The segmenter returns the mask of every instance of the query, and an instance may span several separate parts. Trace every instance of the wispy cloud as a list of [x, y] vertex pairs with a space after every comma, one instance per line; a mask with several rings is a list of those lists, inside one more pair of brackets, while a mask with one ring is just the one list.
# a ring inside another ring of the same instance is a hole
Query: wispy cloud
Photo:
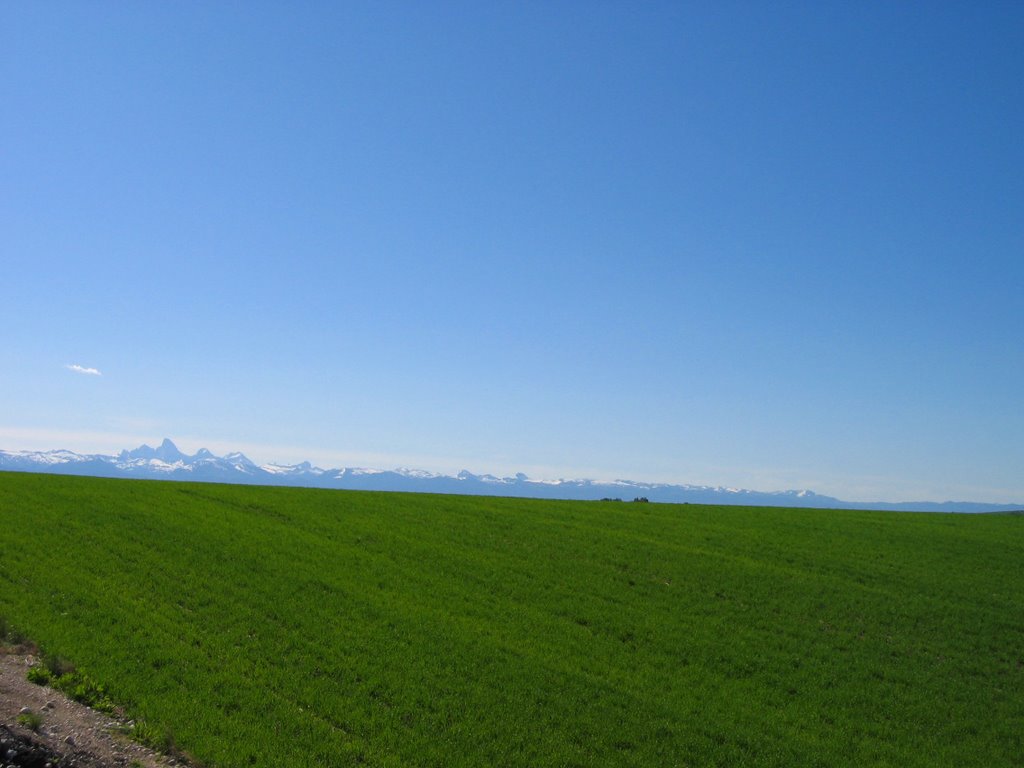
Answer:
[[98, 369], [90, 367], [86, 367], [75, 364], [69, 364], [64, 367], [74, 372], [86, 375], [102, 376], [102, 374]]

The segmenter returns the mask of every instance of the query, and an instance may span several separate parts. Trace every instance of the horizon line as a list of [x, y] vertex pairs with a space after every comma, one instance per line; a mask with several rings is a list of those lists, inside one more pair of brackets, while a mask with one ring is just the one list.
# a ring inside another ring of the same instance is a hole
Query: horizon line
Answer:
[[[628, 483], [640, 486], [672, 486], [684, 488], [767, 494], [804, 493], [848, 504], [977, 504], [1009, 507], [1024, 506], [1018, 501], [979, 501], [948, 496], [940, 501], [926, 496], [910, 497], [894, 501], [878, 497], [860, 498], [844, 498], [844, 494], [824, 493], [805, 486], [762, 490], [739, 483], [694, 483], [675, 480], [640, 480], [597, 473], [544, 472], [553, 468], [538, 466], [520, 466], [517, 471], [474, 471], [467, 468], [472, 462], [447, 461], [444, 469], [428, 468], [436, 459], [396, 454], [380, 454], [316, 450], [297, 447], [244, 442], [235, 444], [220, 440], [198, 440], [187, 437], [181, 439], [187, 444], [200, 446], [191, 452], [182, 451], [175, 440], [164, 436], [153, 447], [151, 438], [122, 433], [73, 431], [0, 427], [0, 438], [26, 438], [38, 444], [42, 439], [53, 438], [64, 439], [74, 443], [99, 442], [111, 447], [115, 440], [120, 444], [110, 454], [94, 448], [45, 447], [12, 449], [21, 452], [53, 452], [65, 450], [80, 455], [116, 456], [122, 452], [145, 446], [155, 449], [166, 439], [185, 455], [192, 457], [205, 448], [219, 457], [232, 453], [263, 455], [253, 462], [259, 466], [271, 465], [286, 467], [308, 462], [320, 470], [358, 469], [380, 471], [423, 471], [439, 477], [454, 477], [462, 470], [478, 477], [489, 476], [508, 480], [523, 474], [527, 481], [536, 483], [583, 482], [598, 484]], [[305, 457], [296, 461], [266, 459], [267, 452], [286, 453]], [[135, 443], [136, 448], [124, 448], [125, 443]], [[541, 475], [532, 474], [541, 469]]]

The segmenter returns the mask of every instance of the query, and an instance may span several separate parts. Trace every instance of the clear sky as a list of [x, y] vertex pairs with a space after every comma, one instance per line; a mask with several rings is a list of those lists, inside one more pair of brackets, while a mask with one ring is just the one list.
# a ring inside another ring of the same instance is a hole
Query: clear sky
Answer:
[[107, 452], [170, 436], [184, 449], [243, 450], [255, 460], [430, 469], [707, 484], [767, 490], [805, 488], [851, 500], [1024, 500], [1024, 4], [1018, 2], [448, 3], [26, 2], [0, 5], [0, 448], [66, 448]]

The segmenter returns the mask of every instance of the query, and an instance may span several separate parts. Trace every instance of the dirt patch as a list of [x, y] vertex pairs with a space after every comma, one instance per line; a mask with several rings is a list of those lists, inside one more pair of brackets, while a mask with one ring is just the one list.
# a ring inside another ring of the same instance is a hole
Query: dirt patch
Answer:
[[[36, 685], [26, 679], [27, 671], [37, 660], [23, 649], [0, 648], [0, 767], [39, 768], [163, 768], [186, 765], [180, 761], [159, 754], [129, 739], [125, 733], [129, 723], [116, 717], [97, 712], [48, 687]], [[21, 715], [23, 720], [38, 717], [38, 726], [35, 731], [18, 721]]]

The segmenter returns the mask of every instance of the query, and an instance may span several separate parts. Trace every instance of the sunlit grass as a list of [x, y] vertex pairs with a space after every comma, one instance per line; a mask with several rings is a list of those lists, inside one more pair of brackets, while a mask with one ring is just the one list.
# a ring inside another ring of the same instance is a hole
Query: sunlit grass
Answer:
[[0, 473], [0, 612], [10, 626], [87, 671], [113, 699], [207, 765], [516, 765], [985, 766], [1021, 764], [1024, 699], [1024, 518], [520, 500], [103, 480]]

